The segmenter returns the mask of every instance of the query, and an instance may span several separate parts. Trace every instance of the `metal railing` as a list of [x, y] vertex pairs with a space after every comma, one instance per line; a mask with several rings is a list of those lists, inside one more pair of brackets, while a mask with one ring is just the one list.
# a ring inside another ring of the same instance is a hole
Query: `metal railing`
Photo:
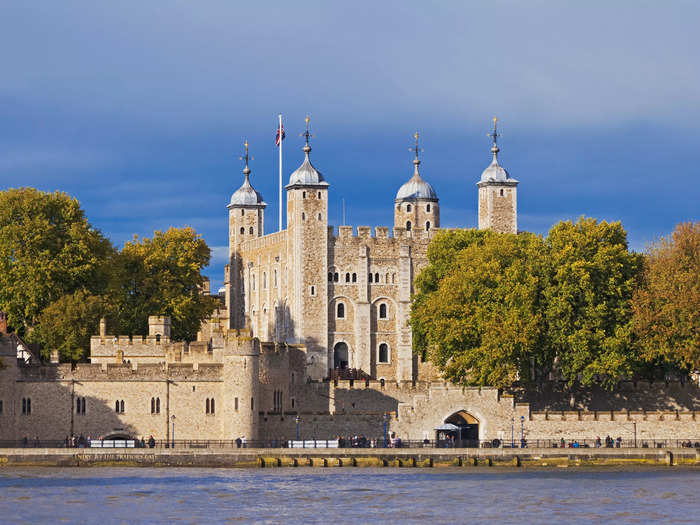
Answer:
[[[315, 447], [304, 448], [449, 448], [459, 449], [480, 448], [582, 448], [590, 449], [599, 448], [700, 448], [700, 438], [671, 439], [663, 438], [646, 438], [614, 440], [606, 444], [604, 437], [598, 445], [597, 439], [582, 439], [564, 440], [563, 445], [561, 439], [513, 440], [494, 439], [490, 440], [403, 440], [392, 442], [381, 437], [375, 438], [349, 438], [317, 439], [303, 437], [304, 442], [314, 441]], [[280, 438], [267, 440], [162, 440], [136, 439], [135, 448], [173, 449], [208, 449], [289, 448], [289, 440]], [[54, 440], [49, 439], [5, 440], [0, 441], [0, 448], [91, 448], [89, 438], [83, 438], [74, 444], [64, 439]]]

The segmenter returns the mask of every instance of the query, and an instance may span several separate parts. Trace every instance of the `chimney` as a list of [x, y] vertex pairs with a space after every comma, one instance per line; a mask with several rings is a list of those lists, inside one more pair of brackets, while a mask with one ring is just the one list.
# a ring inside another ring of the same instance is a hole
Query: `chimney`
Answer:
[[0, 311], [0, 334], [7, 334], [7, 315], [4, 311]]

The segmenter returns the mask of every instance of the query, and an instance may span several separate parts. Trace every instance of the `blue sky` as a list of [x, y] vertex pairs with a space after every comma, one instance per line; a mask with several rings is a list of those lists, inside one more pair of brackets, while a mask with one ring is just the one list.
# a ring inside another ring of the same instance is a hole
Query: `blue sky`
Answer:
[[0, 2], [0, 188], [26, 186], [65, 191], [79, 198], [91, 222], [119, 245], [136, 234], [149, 237], [155, 229], [187, 225], [197, 228], [215, 252], [209, 271], [214, 286], [221, 285], [227, 238], [227, 201], [242, 181], [240, 156], [245, 138], [251, 143], [252, 181], [268, 203], [267, 232], [277, 228], [276, 150], [273, 144], [277, 113], [284, 113], [288, 134], [285, 143], [285, 177], [301, 163], [303, 117], [309, 113], [314, 134], [312, 160], [331, 185], [330, 223], [340, 224], [341, 197], [346, 201], [348, 225], [391, 225], [394, 193], [412, 172], [410, 151], [413, 133], [419, 129], [423, 149], [421, 171], [440, 196], [443, 227], [476, 226], [476, 181], [490, 160], [488, 133], [494, 114], [501, 120], [501, 163], [519, 181], [519, 228], [544, 233], [555, 221], [584, 215], [622, 221], [636, 250], [682, 221], [699, 219], [700, 64], [700, 4], [691, 1], [521, 2], [342, 2], [123, 1]]

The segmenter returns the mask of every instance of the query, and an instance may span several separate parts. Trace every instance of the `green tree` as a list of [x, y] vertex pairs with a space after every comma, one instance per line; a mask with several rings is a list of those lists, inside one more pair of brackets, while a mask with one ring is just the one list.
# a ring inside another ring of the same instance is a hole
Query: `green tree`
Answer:
[[519, 379], [528, 380], [531, 363], [538, 364], [547, 359], [546, 329], [541, 311], [541, 282], [543, 271], [543, 243], [541, 238], [530, 234], [514, 235], [489, 232], [460, 231], [440, 233], [429, 251], [429, 265], [417, 280], [418, 292], [414, 299], [411, 317], [412, 327], [428, 350], [428, 356], [443, 372], [447, 379], [460, 384], [505, 387]]
[[643, 357], [651, 361], [660, 361], [690, 371], [700, 370], [700, 222], [678, 224], [669, 237], [663, 238], [648, 248], [643, 283], [637, 290], [632, 301], [633, 317], [633, 328]]
[[631, 326], [631, 298], [639, 281], [643, 257], [628, 250], [626, 233], [619, 222], [610, 223], [582, 217], [575, 223], [565, 220], [552, 227], [546, 239], [549, 273], [544, 292], [545, 312], [549, 338], [556, 356], [556, 366], [571, 384], [579, 378], [583, 385], [599, 381], [611, 387], [620, 377], [632, 375], [639, 359], [632, 349]]
[[18, 188], [0, 192], [0, 308], [8, 313], [9, 325], [21, 334], [29, 335], [45, 307], [64, 296], [82, 288], [100, 294], [107, 282], [106, 271], [113, 249], [109, 241], [97, 230], [89, 224], [77, 200], [61, 192], [45, 193], [32, 188]]
[[58, 350], [60, 360], [74, 362], [84, 360], [89, 355], [90, 337], [98, 333], [99, 319], [109, 314], [109, 309], [104, 298], [92, 295], [85, 291], [81, 290], [71, 294], [65, 295], [44, 309], [39, 318], [39, 322], [33, 334], [33, 340], [42, 344], [42, 358], [47, 359], [51, 350]]
[[200, 292], [204, 281], [201, 271], [210, 262], [210, 250], [204, 240], [191, 227], [181, 228], [170, 228], [167, 232], [155, 231], [152, 239], [134, 237], [133, 241], [126, 243], [116, 260], [110, 294], [112, 303], [116, 308], [121, 333], [146, 335], [148, 315], [166, 315], [172, 318], [172, 338], [178, 340], [194, 340], [203, 320], [210, 316], [217, 304], [215, 299]]

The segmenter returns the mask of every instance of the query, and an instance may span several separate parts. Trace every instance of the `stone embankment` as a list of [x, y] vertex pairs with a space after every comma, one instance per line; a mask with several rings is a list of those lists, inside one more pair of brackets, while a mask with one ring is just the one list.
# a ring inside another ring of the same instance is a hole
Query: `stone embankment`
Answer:
[[0, 467], [35, 466], [69, 467], [90, 466], [197, 467], [299, 467], [303, 466], [324, 467], [457, 467], [480, 466], [544, 467], [609, 466], [642, 466], [677, 465], [700, 466], [700, 450], [686, 448], [668, 449], [470, 449], [455, 450], [435, 449], [296, 449], [180, 449], [69, 449], [34, 448], [30, 449], [0, 449]]

